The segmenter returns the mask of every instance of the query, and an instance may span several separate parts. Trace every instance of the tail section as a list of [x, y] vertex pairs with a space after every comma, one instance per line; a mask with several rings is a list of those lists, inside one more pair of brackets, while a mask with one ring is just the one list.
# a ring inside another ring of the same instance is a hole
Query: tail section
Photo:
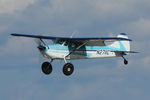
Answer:
[[[110, 48], [116, 51], [130, 51], [130, 41], [126, 40], [121, 40], [115, 41], [117, 40], [114, 40], [110, 41], [105, 41], [105, 44], [110, 47], [112, 47]], [[127, 34], [123, 33], [121, 33], [116, 37], [121, 38], [128, 39], [128, 38]]]
[[[121, 48], [125, 50], [123, 51], [130, 51], [130, 41], [119, 41], [120, 43]], [[121, 33], [116, 37], [128, 39], [128, 37], [126, 33]]]

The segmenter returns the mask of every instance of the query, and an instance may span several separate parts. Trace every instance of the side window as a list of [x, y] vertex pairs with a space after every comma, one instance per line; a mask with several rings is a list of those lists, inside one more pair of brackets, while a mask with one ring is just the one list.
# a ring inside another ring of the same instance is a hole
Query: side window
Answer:
[[68, 42], [69, 44], [68, 40], [63, 41], [63, 45], [62, 43], [63, 46], [68, 46]]
[[73, 48], [76, 48], [81, 45], [81, 43], [76, 41], [72, 41], [74, 42], [70, 42], [69, 46]]
[[59, 44], [63, 44], [64, 40], [57, 40], [56, 43]]
[[62, 39], [58, 40], [55, 42], [58, 44], [60, 44], [64, 46], [68, 46], [69, 41], [67, 40], [60, 40]]
[[71, 47], [74, 48], [76, 47], [76, 44], [75, 43], [71, 43]]

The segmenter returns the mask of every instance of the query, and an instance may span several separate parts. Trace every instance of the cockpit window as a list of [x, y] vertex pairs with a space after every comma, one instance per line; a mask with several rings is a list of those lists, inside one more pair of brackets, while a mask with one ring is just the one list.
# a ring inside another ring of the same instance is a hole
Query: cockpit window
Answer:
[[56, 43], [59, 44], [66, 46], [67, 46], [69, 42], [66, 40], [57, 40]]
[[75, 48], [81, 45], [81, 43], [77, 41], [71, 41], [69, 44], [70, 47]]
[[81, 42], [75, 41], [64, 40], [60, 39], [61, 40], [57, 40], [56, 43], [64, 46], [68, 46], [74, 48], [75, 48], [81, 45]]
[[65, 41], [63, 40], [57, 40], [56, 43], [61, 44]]

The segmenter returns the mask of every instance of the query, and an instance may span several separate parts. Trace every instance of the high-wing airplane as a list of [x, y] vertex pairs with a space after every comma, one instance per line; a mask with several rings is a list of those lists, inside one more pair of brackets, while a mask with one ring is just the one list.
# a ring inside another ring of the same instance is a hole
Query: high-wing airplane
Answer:
[[[15, 36], [24, 37], [35, 38], [40, 40], [38, 47], [37, 47], [42, 55], [47, 58], [50, 59], [50, 62], [44, 62], [41, 67], [44, 74], [49, 75], [52, 71], [52, 67], [51, 63], [55, 60], [59, 59], [60, 60], [64, 60], [65, 63], [63, 67], [63, 73], [67, 76], [71, 75], [73, 73], [74, 69], [74, 67], [72, 63], [68, 63], [67, 60], [82, 59], [102, 58], [107, 57], [122, 57], [124, 60], [124, 64], [127, 65], [128, 63], [124, 56], [129, 54], [130, 53], [137, 53], [133, 51], [130, 51], [130, 41], [132, 41], [133, 40], [129, 39], [126, 33], [121, 33], [116, 37], [111, 37], [93, 38], [75, 38], [59, 37], [43, 36], [39, 35], [19, 34], [13, 33], [10, 35]], [[51, 40], [54, 42], [51, 44], [47, 45], [44, 41], [45, 39]]]

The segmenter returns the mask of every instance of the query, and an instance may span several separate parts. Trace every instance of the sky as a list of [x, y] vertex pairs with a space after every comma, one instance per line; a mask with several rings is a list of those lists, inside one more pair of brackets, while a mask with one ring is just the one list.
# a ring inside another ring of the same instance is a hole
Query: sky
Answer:
[[[0, 99], [3, 100], [48, 100], [92, 100], [111, 100], [148, 100], [150, 97], [150, 66], [150, 49], [149, 45], [150, 41], [150, 4], [150, 0], [0, 0]], [[122, 58], [115, 58], [83, 60], [70, 61], [75, 65], [75, 71], [71, 76], [67, 77], [62, 73], [62, 68], [64, 64], [64, 61], [56, 61], [52, 62], [53, 70], [52, 74], [47, 76], [42, 73], [41, 68], [41, 64], [48, 59], [41, 59], [34, 39], [12, 37], [10, 33], [34, 34], [56, 36], [65, 36], [69, 37], [74, 33], [73, 37], [101, 37], [114, 36], [125, 31], [133, 41], [131, 44], [131, 50], [141, 52], [139, 53], [126, 56], [126, 57], [130, 63], [124, 66]]]

